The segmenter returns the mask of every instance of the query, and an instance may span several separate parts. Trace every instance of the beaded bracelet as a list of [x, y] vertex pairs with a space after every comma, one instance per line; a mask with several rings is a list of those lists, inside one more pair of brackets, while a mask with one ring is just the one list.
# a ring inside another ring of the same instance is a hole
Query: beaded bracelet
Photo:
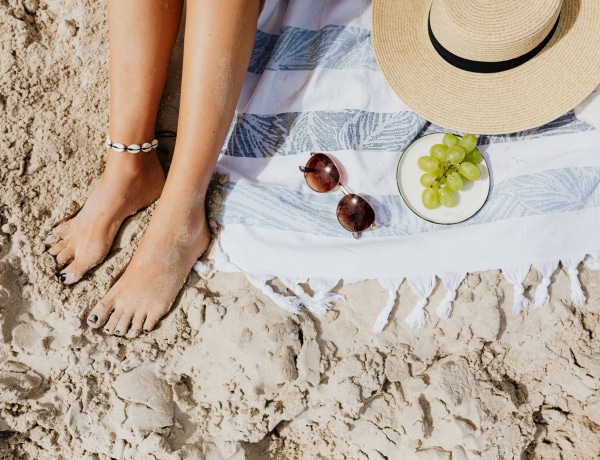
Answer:
[[155, 139], [150, 142], [143, 143], [141, 146], [137, 144], [132, 144], [128, 146], [121, 143], [112, 143], [111, 137], [107, 137], [105, 146], [112, 149], [117, 152], [122, 152], [126, 151], [133, 154], [137, 154], [141, 151], [146, 153], [152, 150], [157, 148], [159, 140]]

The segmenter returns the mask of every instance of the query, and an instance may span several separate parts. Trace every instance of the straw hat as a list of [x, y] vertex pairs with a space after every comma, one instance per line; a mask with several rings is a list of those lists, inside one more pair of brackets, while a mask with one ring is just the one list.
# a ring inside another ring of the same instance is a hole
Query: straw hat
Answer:
[[600, 0], [373, 0], [372, 39], [377, 61], [388, 82], [407, 106], [427, 120], [449, 129], [478, 134], [498, 134], [525, 130], [550, 122], [572, 109], [600, 84]]

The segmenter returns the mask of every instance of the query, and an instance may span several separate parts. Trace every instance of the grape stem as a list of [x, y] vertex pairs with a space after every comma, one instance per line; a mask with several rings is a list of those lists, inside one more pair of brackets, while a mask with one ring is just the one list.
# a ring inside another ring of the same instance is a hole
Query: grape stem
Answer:
[[446, 160], [446, 164], [442, 165], [443, 169], [442, 174], [433, 181], [435, 182], [431, 184], [430, 187], [431, 188], [437, 187], [441, 182], [441, 180], [446, 178], [449, 173], [454, 172], [458, 172], [458, 168], [453, 164]]

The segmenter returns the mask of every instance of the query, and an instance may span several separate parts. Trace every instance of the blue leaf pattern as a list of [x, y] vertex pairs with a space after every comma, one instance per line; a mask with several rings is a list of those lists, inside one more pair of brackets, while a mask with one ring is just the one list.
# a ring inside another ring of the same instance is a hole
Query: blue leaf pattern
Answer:
[[355, 27], [347, 27], [332, 25], [328, 25], [318, 30], [310, 30], [287, 26], [282, 28], [279, 38], [273, 49], [270, 60], [265, 69], [272, 71], [312, 70], [317, 67], [336, 69], [359, 68], [377, 70], [377, 65], [372, 47], [370, 31]]
[[424, 119], [411, 112], [379, 113], [356, 110], [291, 113], [269, 115], [239, 114], [223, 154], [238, 157], [248, 157], [261, 158], [279, 155], [290, 155], [314, 150], [323, 151], [355, 150], [360, 151], [403, 151], [421, 132], [426, 123]]
[[[480, 212], [470, 219], [454, 226], [468, 226], [508, 219], [600, 207], [600, 167], [594, 168], [567, 168], [545, 171], [508, 180], [491, 189], [488, 200]], [[252, 184], [234, 184], [229, 185], [229, 193], [222, 216], [223, 222], [308, 233], [312, 233], [317, 227], [320, 234], [331, 236], [345, 236], [346, 234], [337, 221], [335, 212], [341, 193], [316, 194], [299, 192], [280, 187], [264, 187]], [[366, 197], [374, 207], [377, 215], [377, 231], [365, 233], [365, 237], [407, 236], [425, 232], [446, 230], [448, 226], [431, 223], [419, 218], [408, 209], [398, 194], [373, 197]]]

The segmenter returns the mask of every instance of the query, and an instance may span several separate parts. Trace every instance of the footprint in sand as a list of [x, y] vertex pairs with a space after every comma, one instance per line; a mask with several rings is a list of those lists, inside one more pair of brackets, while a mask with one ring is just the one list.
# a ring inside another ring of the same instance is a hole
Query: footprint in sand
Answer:
[[15, 319], [18, 313], [22, 309], [23, 301], [15, 270], [11, 265], [6, 262], [0, 262], [0, 340], [7, 342], [11, 341], [12, 334], [11, 330], [14, 326]]
[[127, 421], [123, 424], [134, 430], [145, 431], [160, 431], [164, 429], [168, 430], [174, 425], [174, 406], [173, 397], [169, 386], [163, 381], [159, 379], [149, 367], [139, 367], [129, 372], [122, 374], [115, 379], [114, 388], [119, 398], [126, 402]]
[[42, 376], [37, 373], [24, 364], [8, 360], [0, 363], [0, 402], [16, 403], [35, 396], [41, 392], [44, 380]]

